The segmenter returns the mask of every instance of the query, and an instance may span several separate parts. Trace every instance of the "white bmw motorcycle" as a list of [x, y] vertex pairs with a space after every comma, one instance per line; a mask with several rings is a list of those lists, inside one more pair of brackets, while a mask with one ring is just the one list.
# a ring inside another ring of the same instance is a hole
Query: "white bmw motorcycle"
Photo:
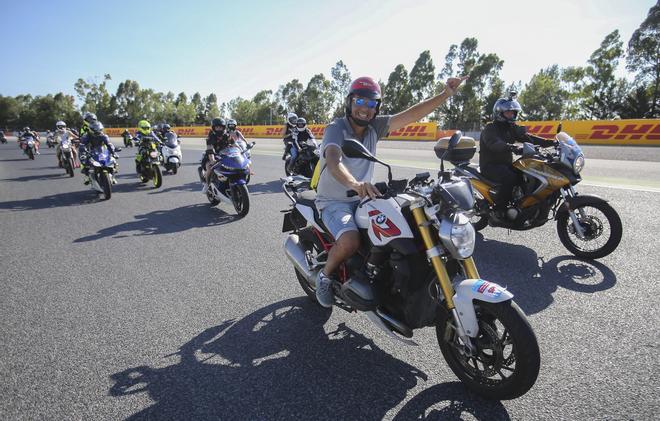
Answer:
[[[512, 300], [513, 295], [503, 287], [481, 278], [472, 257], [475, 244], [475, 232], [468, 219], [474, 203], [471, 185], [465, 178], [456, 178], [444, 171], [443, 160], [438, 181], [430, 180], [429, 173], [418, 174], [413, 180], [392, 180], [390, 167], [374, 157], [358, 141], [346, 140], [342, 148], [344, 156], [370, 160], [388, 166], [389, 182], [375, 184], [383, 196], [373, 201], [367, 197], [360, 201], [355, 217], [361, 235], [361, 247], [358, 253], [340, 267], [337, 280], [333, 280], [334, 305], [347, 311], [363, 313], [390, 337], [408, 345], [417, 345], [412, 340], [414, 329], [434, 326], [441, 352], [452, 371], [469, 389], [489, 399], [512, 399], [523, 395], [533, 386], [539, 373], [540, 355], [536, 336], [521, 310]], [[282, 178], [284, 191], [294, 205], [284, 215], [283, 232], [290, 232], [284, 243], [285, 253], [293, 265], [298, 282], [309, 297], [315, 301], [315, 281], [318, 271], [323, 268], [334, 240], [325, 227], [315, 206], [316, 192], [307, 189], [309, 179], [299, 176]], [[455, 146], [459, 139], [456, 135], [449, 143], [448, 151]]]

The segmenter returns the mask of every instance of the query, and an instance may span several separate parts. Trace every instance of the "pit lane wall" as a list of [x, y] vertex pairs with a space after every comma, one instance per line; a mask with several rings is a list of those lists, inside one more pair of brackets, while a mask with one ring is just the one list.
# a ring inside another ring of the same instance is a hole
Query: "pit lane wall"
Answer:
[[[575, 138], [577, 142], [583, 144], [660, 146], [660, 119], [639, 119], [635, 120], [567, 121], [561, 122], [563, 130]], [[456, 130], [440, 130], [435, 122], [427, 123], [414, 123], [391, 133], [383, 140], [433, 141], [446, 136], [451, 136]], [[257, 126], [238, 126], [246, 138], [283, 138], [284, 125], [259, 125]], [[526, 121], [518, 123], [529, 127], [529, 132], [543, 137], [552, 138], [556, 134], [560, 121]], [[173, 127], [179, 136], [203, 138], [207, 135], [209, 130], [209, 126], [189, 126], [187, 127]], [[321, 139], [326, 125], [313, 124], [308, 126], [317, 139]], [[108, 128], [104, 131], [111, 137], [119, 137], [125, 128]], [[135, 129], [129, 129], [132, 133]]]

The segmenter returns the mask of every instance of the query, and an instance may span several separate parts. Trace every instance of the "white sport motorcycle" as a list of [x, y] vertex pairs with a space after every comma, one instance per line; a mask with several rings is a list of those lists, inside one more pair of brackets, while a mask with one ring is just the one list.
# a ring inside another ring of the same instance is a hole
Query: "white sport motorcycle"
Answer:
[[[539, 373], [540, 355], [536, 336], [521, 310], [512, 300], [513, 295], [499, 285], [481, 278], [472, 257], [475, 244], [475, 232], [468, 219], [474, 204], [472, 188], [467, 179], [453, 177], [442, 168], [438, 181], [429, 180], [429, 173], [418, 174], [413, 180], [392, 180], [390, 167], [375, 158], [358, 141], [346, 140], [342, 148], [344, 156], [378, 162], [388, 167], [389, 182], [375, 184], [383, 196], [373, 201], [367, 197], [360, 201], [355, 217], [361, 238], [361, 250], [338, 269], [338, 280], [333, 280], [334, 305], [347, 311], [363, 313], [390, 337], [408, 345], [417, 345], [412, 340], [414, 328], [434, 327], [441, 352], [452, 371], [469, 389], [489, 399], [512, 399], [523, 395], [533, 386]], [[293, 203], [292, 209], [285, 211], [283, 232], [290, 232], [284, 243], [285, 253], [293, 265], [298, 282], [309, 297], [316, 302], [315, 281], [318, 271], [323, 268], [334, 240], [325, 227], [315, 206], [316, 192], [306, 189], [310, 180], [300, 176], [282, 178], [284, 191]], [[459, 141], [457, 136], [450, 144], [449, 150]]]

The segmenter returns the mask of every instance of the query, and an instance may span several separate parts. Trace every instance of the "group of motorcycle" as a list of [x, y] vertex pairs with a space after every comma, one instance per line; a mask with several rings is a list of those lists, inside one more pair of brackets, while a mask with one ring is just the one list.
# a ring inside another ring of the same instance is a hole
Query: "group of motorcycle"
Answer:
[[[390, 166], [374, 157], [359, 141], [346, 140], [342, 148], [344, 156], [377, 162], [388, 167], [388, 181], [375, 184], [382, 196], [376, 199], [363, 198], [354, 216], [362, 238], [360, 251], [339, 268], [339, 280], [333, 281], [334, 305], [349, 312], [362, 313], [390, 337], [411, 346], [414, 329], [435, 327], [438, 345], [445, 360], [455, 374], [470, 390], [489, 399], [513, 399], [526, 393], [535, 383], [540, 367], [539, 345], [533, 329], [507, 289], [482, 277], [473, 258], [476, 232], [488, 225], [517, 230], [533, 229], [555, 219], [561, 243], [579, 258], [600, 258], [614, 251], [621, 240], [622, 224], [617, 212], [602, 198], [576, 193], [585, 157], [576, 142], [565, 133], [558, 133], [554, 150], [544, 150], [525, 143], [522, 157], [513, 164], [523, 173], [523, 185], [516, 187], [513, 201], [504, 213], [495, 209], [493, 199], [499, 186], [483, 177], [476, 166], [469, 163], [476, 150], [474, 140], [457, 132], [452, 137], [439, 140], [433, 149], [440, 161], [438, 180], [432, 180], [429, 173], [418, 174], [411, 180], [393, 180]], [[334, 240], [325, 227], [315, 204], [316, 192], [310, 188], [310, 179], [299, 174], [282, 178], [284, 192], [293, 204], [284, 211], [283, 232], [288, 233], [284, 245], [285, 253], [303, 290], [316, 303], [315, 278], [325, 264]], [[445, 159], [453, 164], [453, 170], [444, 170]]]

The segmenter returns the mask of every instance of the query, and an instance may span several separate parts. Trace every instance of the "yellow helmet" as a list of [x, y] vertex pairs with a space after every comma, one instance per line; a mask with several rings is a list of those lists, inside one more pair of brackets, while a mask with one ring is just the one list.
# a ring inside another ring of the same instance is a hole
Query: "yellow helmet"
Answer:
[[149, 135], [151, 131], [151, 127], [150, 123], [146, 120], [142, 120], [138, 122], [138, 126], [137, 130], [144, 135]]

